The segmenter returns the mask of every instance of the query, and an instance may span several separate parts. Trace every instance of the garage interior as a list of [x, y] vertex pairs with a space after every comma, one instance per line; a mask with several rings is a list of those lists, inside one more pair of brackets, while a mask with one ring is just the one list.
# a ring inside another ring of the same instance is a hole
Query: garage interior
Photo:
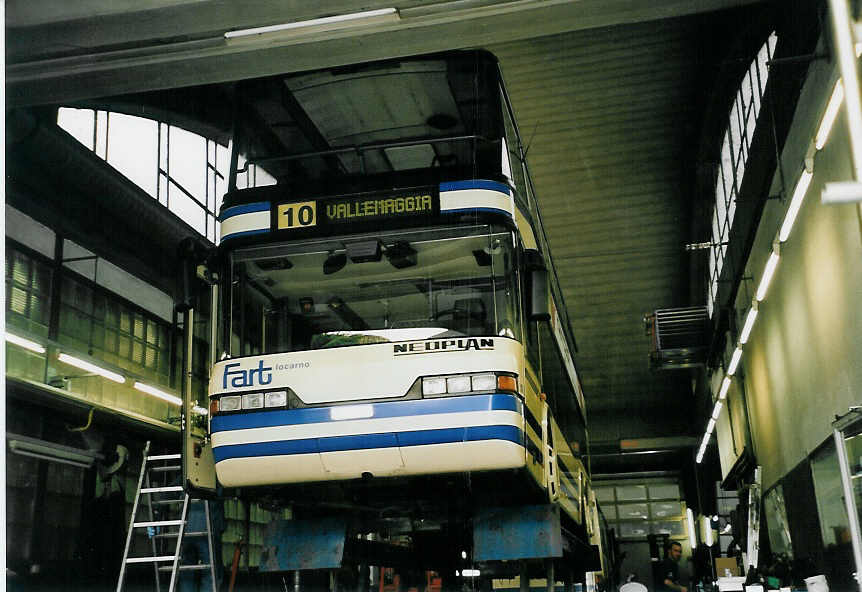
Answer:
[[[651, 590], [656, 541], [679, 540], [692, 582], [704, 547], [724, 557], [732, 544], [745, 546], [754, 499], [759, 520], [759, 572], [795, 586], [823, 574], [833, 590], [859, 589], [859, 505], [862, 494], [862, 319], [862, 219], [852, 97], [838, 52], [842, 33], [832, 20], [838, 1], [657, 0], [653, 2], [447, 0], [434, 3], [404, 0], [390, 19], [239, 38], [224, 33], [393, 7], [379, 0], [335, 0], [327, 3], [178, 0], [64, 2], [6, 2], [6, 349], [6, 583], [10, 590], [113, 589], [146, 441], [159, 450], [179, 450], [182, 381], [184, 316], [178, 253], [189, 238], [206, 247], [217, 245], [231, 134], [232, 90], [238, 81], [458, 49], [483, 48], [497, 56], [515, 114], [576, 344], [574, 358], [584, 391], [589, 440], [584, 462], [617, 547], [616, 586], [631, 574]], [[226, 502], [222, 562], [229, 572], [236, 555], [238, 588], [282, 589], [282, 581], [259, 574], [266, 524], [291, 512], [233, 498]], [[194, 323], [192, 390], [206, 392], [210, 312], [206, 298], [199, 299]], [[64, 361], [63, 355], [104, 363], [169, 396], [160, 398]], [[130, 452], [117, 474], [125, 505], [109, 508], [99, 467], [119, 460], [118, 445]], [[847, 28], [858, 34], [854, 1]]]

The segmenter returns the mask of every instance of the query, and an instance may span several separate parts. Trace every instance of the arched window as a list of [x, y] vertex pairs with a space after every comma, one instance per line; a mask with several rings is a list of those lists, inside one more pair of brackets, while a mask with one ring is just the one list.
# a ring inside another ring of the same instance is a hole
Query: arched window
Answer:
[[767, 63], [772, 57], [778, 38], [773, 31], [760, 49], [755, 59], [743, 76], [730, 111], [722, 142], [715, 189], [715, 205], [712, 218], [712, 244], [709, 257], [709, 276], [707, 300], [707, 307], [711, 317], [718, 297], [718, 283], [725, 261], [730, 231], [735, 213], [737, 198], [742, 182], [751, 144], [760, 113], [768, 75]]
[[[210, 241], [217, 243], [220, 237], [217, 216], [226, 188], [230, 157], [228, 148], [217, 142], [175, 126], [149, 119], [113, 112], [89, 109], [59, 108], [57, 122], [59, 126], [187, 223]], [[255, 170], [258, 185], [275, 183], [263, 170]]]

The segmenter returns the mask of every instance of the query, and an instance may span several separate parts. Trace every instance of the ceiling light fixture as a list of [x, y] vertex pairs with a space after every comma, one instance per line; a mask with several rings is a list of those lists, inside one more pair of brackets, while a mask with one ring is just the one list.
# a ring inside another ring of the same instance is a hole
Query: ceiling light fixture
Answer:
[[803, 170], [793, 193], [786, 215], [779, 232], [779, 242], [785, 242], [788, 238], [813, 176], [811, 172]]
[[712, 547], [714, 542], [713, 537], [712, 526], [711, 521], [709, 516], [704, 516], [702, 520], [704, 533], [705, 543], [707, 547]]
[[161, 399], [173, 404], [182, 405], [182, 401], [180, 398], [160, 390], [147, 384], [136, 381], [134, 384], [135, 389], [150, 395]]
[[756, 292], [756, 298], [758, 302], [762, 301], [765, 297], [766, 292], [776, 270], [779, 259], [779, 255], [777, 250], [773, 250], [770, 254], [764, 269], [762, 277]]
[[58, 361], [67, 364], [103, 377], [118, 383], [124, 384], [126, 380], [123, 375], [101, 367], [97, 365], [65, 353], [58, 354]]
[[696, 548], [697, 544], [696, 538], [694, 517], [691, 508], [687, 508], [686, 513], [687, 520], [688, 526], [688, 530], [690, 545], [692, 550]]
[[737, 346], [732, 355], [727, 371], [727, 376], [732, 376], [736, 373], [743, 351], [741, 346]]
[[753, 301], [746, 317], [739, 340], [739, 343], [743, 345], [747, 343], [754, 325], [758, 312], [757, 302]]
[[280, 32], [314, 28], [321, 30], [330, 30], [344, 28], [348, 26], [365, 25], [383, 22], [391, 22], [401, 20], [397, 8], [380, 9], [318, 18], [288, 23], [225, 32], [224, 37], [228, 40]]
[[716, 422], [715, 419], [711, 418], [710, 419], [707, 425], [706, 432], [706, 433], [711, 435], [712, 434], [715, 427]]
[[5, 340], [10, 343], [17, 345], [33, 352], [42, 354], [46, 352], [46, 348], [40, 344], [31, 340], [30, 340], [8, 332], [5, 335]]
[[6, 437], [8, 445], [10, 451], [16, 454], [82, 468], [90, 468], [96, 459], [101, 459], [102, 455], [89, 450], [81, 449], [12, 433], [7, 433]]
[[722, 382], [721, 387], [719, 393], [719, 401], [723, 401], [727, 396], [728, 391], [731, 383], [731, 379], [729, 377], [725, 376]]
[[837, 79], [826, 108], [815, 136], [815, 146], [816, 150], [820, 150], [824, 147], [837, 115], [844, 98], [844, 91], [841, 79]]

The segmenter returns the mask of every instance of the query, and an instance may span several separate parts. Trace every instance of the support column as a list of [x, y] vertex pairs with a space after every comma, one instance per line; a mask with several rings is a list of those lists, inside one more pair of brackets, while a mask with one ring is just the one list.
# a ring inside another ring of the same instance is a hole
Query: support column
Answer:
[[545, 559], [546, 563], [546, 592], [554, 592], [555, 588], [555, 574], [554, 563], [553, 559]]
[[529, 592], [529, 573], [528, 564], [526, 560], [520, 560], [519, 564], [520, 570], [520, 587], [519, 592]]

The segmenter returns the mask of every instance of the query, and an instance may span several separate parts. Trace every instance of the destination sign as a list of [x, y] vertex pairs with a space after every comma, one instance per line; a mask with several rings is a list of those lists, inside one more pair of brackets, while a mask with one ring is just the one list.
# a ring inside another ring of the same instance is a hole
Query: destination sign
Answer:
[[418, 194], [386, 197], [354, 198], [330, 202], [325, 204], [325, 218], [332, 222], [349, 222], [354, 220], [361, 219], [432, 213], [433, 209], [433, 201], [430, 193]]
[[305, 228], [318, 225], [339, 224], [434, 214], [435, 210], [435, 190], [418, 190], [417, 191], [371, 196], [355, 196], [340, 198], [333, 198], [295, 203], [279, 204], [276, 209], [276, 229], [283, 230]]

